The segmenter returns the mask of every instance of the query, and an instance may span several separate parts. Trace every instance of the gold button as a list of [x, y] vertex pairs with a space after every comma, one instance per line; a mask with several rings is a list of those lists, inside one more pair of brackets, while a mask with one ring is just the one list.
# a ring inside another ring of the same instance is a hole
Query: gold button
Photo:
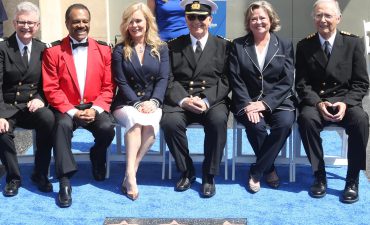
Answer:
[[33, 97], [33, 94], [31, 92], [30, 97]]
[[34, 87], [34, 84], [29, 85], [32, 87]]
[[195, 83], [192, 81], [190, 81], [189, 84], [191, 86]]
[[16, 92], [16, 95], [19, 96], [20, 94], [20, 92]]
[[151, 76], [151, 80], [154, 80], [154, 76]]
[[324, 86], [327, 84], [324, 82], [321, 84]]
[[206, 81], [204, 80], [203, 79], [202, 84], [206, 84]]
[[194, 91], [193, 90], [192, 86], [191, 88], [189, 88], [190, 91]]
[[143, 95], [145, 95], [145, 92], [140, 93]]
[[335, 83], [334, 81], [334, 85], [337, 85], [336, 81]]
[[322, 90], [321, 89], [320, 94], [323, 94], [324, 92], [324, 90]]
[[15, 101], [14, 104], [17, 104], [17, 101]]
[[259, 76], [260, 81], [262, 78], [262, 76]]
[[336, 93], [334, 90], [333, 94], [335, 95]]
[[22, 84], [22, 82], [19, 82], [19, 86], [23, 85]]
[[141, 93], [139, 92], [137, 92], [137, 96], [141, 96]]
[[201, 87], [202, 90], [205, 90], [205, 87]]

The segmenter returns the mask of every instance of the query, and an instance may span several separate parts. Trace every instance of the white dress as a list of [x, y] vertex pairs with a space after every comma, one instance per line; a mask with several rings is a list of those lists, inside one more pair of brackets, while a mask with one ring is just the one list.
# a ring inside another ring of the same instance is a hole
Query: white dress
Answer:
[[132, 106], [125, 106], [122, 108], [120, 108], [113, 111], [113, 115], [116, 121], [124, 127], [125, 127], [125, 134], [136, 124], [138, 124], [144, 126], [151, 126], [153, 127], [155, 136], [158, 136], [157, 135], [159, 131], [159, 123], [161, 119], [162, 115], [162, 110], [161, 108], [157, 108], [157, 110], [153, 113], [148, 114], [139, 112], [137, 109]]

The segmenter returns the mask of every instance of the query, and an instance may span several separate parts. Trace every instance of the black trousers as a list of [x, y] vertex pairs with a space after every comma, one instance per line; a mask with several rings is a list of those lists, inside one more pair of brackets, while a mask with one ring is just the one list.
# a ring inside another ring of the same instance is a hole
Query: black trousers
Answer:
[[[366, 150], [369, 134], [369, 122], [367, 113], [361, 108], [363, 107], [355, 106], [347, 108], [345, 115], [342, 121], [338, 122], [337, 125], [343, 127], [348, 135], [348, 167], [347, 176], [354, 177], [358, 176], [359, 171], [366, 169]], [[298, 118], [299, 130], [306, 153], [312, 166], [313, 172], [321, 171], [325, 171], [324, 156], [322, 141], [320, 134], [324, 127], [331, 123], [324, 120], [318, 111], [316, 107], [308, 106], [304, 106], [301, 110]]]
[[4, 164], [7, 171], [6, 181], [8, 182], [13, 179], [21, 180], [21, 177], [17, 157], [16, 147], [14, 141], [14, 132], [15, 127], [19, 127], [27, 129], [36, 129], [36, 144], [37, 150], [35, 154], [35, 165], [34, 172], [46, 175], [47, 176], [51, 157], [52, 141], [52, 133], [55, 119], [53, 113], [50, 109], [43, 107], [32, 113], [25, 109], [25, 111], [20, 111], [10, 118], [8, 119], [9, 125], [9, 131], [6, 133], [0, 134], [0, 157], [3, 164]]
[[95, 154], [100, 161], [99, 163], [106, 163], [106, 152], [114, 137], [115, 133], [111, 115], [106, 112], [101, 113], [97, 115], [95, 121], [87, 124], [79, 124], [74, 120], [66, 113], [61, 113], [55, 110], [55, 126], [53, 139], [54, 153], [56, 173], [56, 177], [59, 178], [65, 175], [72, 176], [77, 170], [77, 165], [72, 153], [71, 149], [73, 133], [74, 130], [81, 126], [91, 132], [94, 138], [94, 144], [90, 150], [90, 155]]
[[192, 123], [201, 123], [204, 127], [205, 138], [204, 141], [204, 159], [202, 169], [203, 175], [211, 174], [212, 175], [219, 175], [219, 168], [223, 153], [226, 141], [227, 129], [227, 123], [229, 110], [225, 104], [221, 103], [211, 108], [204, 113], [200, 114], [196, 114], [186, 111], [172, 112], [164, 113], [161, 122], [161, 127], [164, 132], [165, 139], [171, 153], [175, 160], [177, 168], [181, 173], [190, 170], [194, 170], [193, 162], [189, 153], [188, 142], [186, 134], [186, 127]]
[[[263, 175], [264, 173], [268, 173], [274, 171], [274, 162], [279, 153], [281, 149], [284, 145], [291, 131], [291, 128], [295, 120], [295, 111], [277, 110], [273, 111], [275, 112], [264, 112], [263, 114], [264, 116], [259, 123], [255, 124], [249, 121], [246, 115], [237, 116], [236, 119], [245, 126], [245, 129], [248, 140], [251, 145], [254, 152], [256, 156], [256, 163], [252, 165], [250, 171], [250, 175], [259, 180]], [[270, 131], [268, 134], [267, 129], [270, 126]]]

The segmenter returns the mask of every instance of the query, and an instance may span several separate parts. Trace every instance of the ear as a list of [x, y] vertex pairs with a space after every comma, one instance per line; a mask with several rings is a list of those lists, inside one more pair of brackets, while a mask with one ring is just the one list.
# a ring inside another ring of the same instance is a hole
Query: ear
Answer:
[[16, 20], [14, 20], [12, 21], [14, 29], [16, 29], [17, 25], [17, 24]]

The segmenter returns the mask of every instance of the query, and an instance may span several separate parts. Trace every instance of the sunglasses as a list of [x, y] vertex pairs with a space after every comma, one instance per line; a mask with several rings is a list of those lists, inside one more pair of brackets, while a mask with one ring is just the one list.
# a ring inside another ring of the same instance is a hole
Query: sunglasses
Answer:
[[192, 15], [187, 15], [187, 19], [190, 21], [194, 21], [197, 17], [198, 21], [203, 21], [209, 16], [207, 15], [196, 15], [190, 14]]

